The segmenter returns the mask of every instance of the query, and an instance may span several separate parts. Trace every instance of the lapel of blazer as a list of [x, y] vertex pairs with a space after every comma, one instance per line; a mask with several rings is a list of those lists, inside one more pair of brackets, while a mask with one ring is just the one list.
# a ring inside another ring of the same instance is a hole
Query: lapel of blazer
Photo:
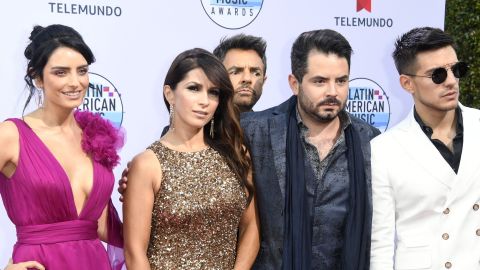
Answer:
[[[456, 176], [454, 172], [437, 149], [421, 129], [419, 125], [414, 118], [412, 109], [406, 119], [405, 119], [399, 124], [398, 128], [400, 132], [395, 133], [397, 142], [400, 143], [408, 156], [403, 158], [411, 158], [438, 181], [450, 188], [453, 186]], [[411, 168], [404, 168], [405, 170], [409, 170]]]
[[480, 152], [480, 115], [471, 109], [461, 106], [464, 130], [462, 154], [458, 174], [458, 185], [461, 190], [469, 189], [472, 183], [478, 179], [478, 174], [480, 173], [479, 158], [478, 156]]
[[287, 113], [281, 109], [285, 106], [280, 106], [273, 112], [274, 116], [269, 119], [268, 123], [271, 140], [270, 141], [273, 155], [273, 159], [275, 167], [275, 171], [283, 198], [285, 198], [286, 174], [285, 176], [286, 162], [286, 135], [287, 131], [286, 120]]

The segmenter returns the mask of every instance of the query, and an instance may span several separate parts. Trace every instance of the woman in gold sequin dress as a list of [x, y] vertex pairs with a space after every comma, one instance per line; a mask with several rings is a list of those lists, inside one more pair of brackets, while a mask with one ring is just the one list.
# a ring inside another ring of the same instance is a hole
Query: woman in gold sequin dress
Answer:
[[124, 195], [124, 232], [127, 269], [251, 269], [259, 248], [259, 227], [251, 174], [251, 163], [243, 141], [237, 113], [232, 102], [233, 88], [223, 64], [210, 53], [202, 49], [193, 49], [184, 52], [177, 56], [167, 73], [164, 85], [164, 100], [170, 111], [170, 129], [165, 135], [133, 159], [128, 175], [128, 187]]

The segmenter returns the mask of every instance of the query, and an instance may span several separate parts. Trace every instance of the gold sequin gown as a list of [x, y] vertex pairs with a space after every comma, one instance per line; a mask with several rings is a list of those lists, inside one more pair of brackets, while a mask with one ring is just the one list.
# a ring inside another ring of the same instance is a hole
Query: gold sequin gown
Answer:
[[147, 147], [155, 153], [161, 165], [163, 175], [160, 189], [155, 196], [152, 217], [151, 234], [147, 254], [152, 270], [167, 269], [233, 269], [236, 254], [237, 232], [240, 218], [246, 205], [246, 195], [238, 179], [231, 170], [220, 154], [210, 147], [196, 152], [179, 152], [168, 148], [158, 141]]

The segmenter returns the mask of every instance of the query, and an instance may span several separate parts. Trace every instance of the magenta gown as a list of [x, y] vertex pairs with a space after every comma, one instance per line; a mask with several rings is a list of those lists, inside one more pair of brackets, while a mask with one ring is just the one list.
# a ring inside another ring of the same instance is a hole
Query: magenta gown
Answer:
[[[110, 199], [114, 183], [114, 178], [111, 168], [112, 162], [112, 156], [102, 157], [109, 150], [103, 141], [109, 136], [95, 140], [96, 129], [111, 132], [114, 127], [98, 128], [98, 125], [109, 125], [106, 121], [90, 113], [82, 112], [76, 112], [75, 117], [83, 130], [82, 148], [93, 158], [93, 187], [80, 213], [77, 213], [69, 180], [63, 168], [46, 146], [27, 124], [19, 119], [8, 119], [17, 125], [20, 139], [19, 143], [20, 147], [19, 158], [16, 170], [10, 180], [0, 173], [0, 194], [10, 220], [15, 224], [17, 233], [17, 242], [14, 247], [12, 257], [14, 263], [35, 260], [44, 265], [48, 270], [65, 269], [96, 269], [100, 270], [119, 269], [120, 262], [111, 262], [107, 253], [97, 234], [97, 222], [105, 208], [108, 207], [108, 243], [117, 247], [122, 247], [121, 223]], [[114, 161], [118, 162], [118, 156], [113, 156]], [[90, 135], [87, 134], [86, 129], [90, 129]], [[93, 141], [95, 145], [87, 145]]]

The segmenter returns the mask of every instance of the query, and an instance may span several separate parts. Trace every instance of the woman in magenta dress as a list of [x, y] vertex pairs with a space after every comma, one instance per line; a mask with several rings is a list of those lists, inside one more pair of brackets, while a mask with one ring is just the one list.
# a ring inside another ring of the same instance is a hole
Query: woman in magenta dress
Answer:
[[30, 36], [31, 43], [26, 48], [25, 55], [28, 60], [27, 72], [25, 79], [30, 89], [30, 93], [26, 106], [37, 91], [43, 95], [43, 104], [36, 110], [26, 115], [21, 119], [10, 119], [0, 124], [0, 192], [7, 214], [16, 227], [17, 233], [17, 242], [14, 247], [12, 256], [13, 264], [9, 264], [6, 269], [96, 269], [103, 270], [121, 268], [120, 262], [108, 254], [100, 240], [105, 241], [116, 247], [122, 247], [121, 223], [110, 199], [114, 183], [112, 168], [120, 161], [116, 151], [123, 143], [123, 139], [109, 122], [92, 113], [75, 111], [82, 102], [89, 85], [88, 68], [94, 60], [94, 56], [78, 32], [69, 27], [61, 25], [51, 25], [45, 28], [36, 25]]

